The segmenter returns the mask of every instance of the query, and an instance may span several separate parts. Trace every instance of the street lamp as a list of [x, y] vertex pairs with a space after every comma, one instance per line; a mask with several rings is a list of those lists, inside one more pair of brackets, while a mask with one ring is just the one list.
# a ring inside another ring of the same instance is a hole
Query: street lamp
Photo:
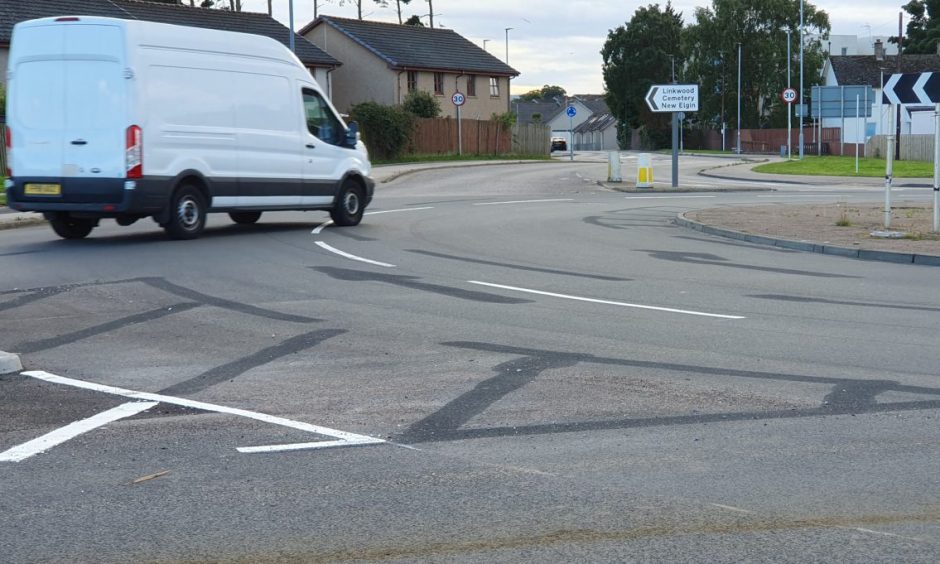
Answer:
[[509, 63], [509, 31], [513, 30], [515, 28], [507, 27], [509, 28], [505, 28], [505, 34], [506, 40], [505, 38], [506, 47], [505, 45], [506, 53], [505, 59], [507, 66]]
[[738, 42], [738, 80], [737, 103], [737, 154], [741, 155], [741, 70], [742, 48], [742, 43]]

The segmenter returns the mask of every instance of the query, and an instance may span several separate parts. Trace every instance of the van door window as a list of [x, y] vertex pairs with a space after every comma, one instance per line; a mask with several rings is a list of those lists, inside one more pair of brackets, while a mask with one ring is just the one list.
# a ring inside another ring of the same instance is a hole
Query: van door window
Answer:
[[306, 121], [309, 132], [326, 143], [340, 146], [344, 143], [346, 131], [341, 122], [335, 115], [327, 103], [319, 93], [309, 89], [302, 89]]

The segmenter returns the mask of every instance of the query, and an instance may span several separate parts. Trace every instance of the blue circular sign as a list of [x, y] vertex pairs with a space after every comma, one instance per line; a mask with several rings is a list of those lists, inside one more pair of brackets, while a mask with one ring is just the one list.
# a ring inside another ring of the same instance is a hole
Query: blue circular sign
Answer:
[[573, 106], [568, 106], [566, 110], [566, 113], [569, 118], [572, 118], [576, 116], [577, 112], [576, 108]]

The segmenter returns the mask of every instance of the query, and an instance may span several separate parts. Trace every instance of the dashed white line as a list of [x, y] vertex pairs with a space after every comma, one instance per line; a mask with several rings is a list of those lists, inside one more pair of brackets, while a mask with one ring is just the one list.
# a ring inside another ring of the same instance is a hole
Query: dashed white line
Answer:
[[857, 527], [838, 527], [843, 529], [856, 531], [865, 533], [904, 539], [913, 541], [918, 542], [923, 542], [923, 539], [911, 537], [880, 531]]
[[348, 259], [373, 265], [388, 268], [395, 268], [396, 266], [392, 264], [371, 260], [348, 253], [335, 248], [321, 241], [317, 241], [316, 245], [328, 251]]
[[709, 504], [711, 505], [720, 508], [736, 512], [748, 514], [754, 514], [754, 512], [732, 506], [714, 503]]
[[327, 227], [333, 224], [333, 220], [328, 220], [317, 227], [310, 233], [314, 235], [318, 235]]
[[737, 320], [746, 319], [745, 317], [678, 309], [621, 302], [615, 301], [596, 299], [536, 290], [478, 281], [468, 281], [468, 283], [478, 285], [518, 292], [540, 295], [570, 300], [623, 307], [690, 315]]
[[718, 197], [715, 195], [691, 195], [687, 196], [627, 196], [624, 198], [630, 200], [635, 199], [679, 199], [702, 198], [713, 198]]
[[495, 205], [518, 204], [536, 203], [553, 202], [557, 202], [572, 201], [575, 199], [569, 198], [565, 198], [563, 199], [548, 199], [528, 200], [510, 201], [498, 202], [476, 203], [472, 205], [477, 206], [490, 206]]
[[[131, 390], [63, 377], [42, 371], [29, 371], [21, 374], [49, 382], [149, 402], [165, 403], [200, 410], [232, 415], [330, 437], [338, 440], [309, 443], [311, 448], [326, 448], [330, 447], [386, 444], [387, 442], [381, 439], [347, 432], [256, 412], [164, 395]], [[251, 449], [260, 447], [244, 447]]]
[[83, 420], [75, 422], [50, 432], [42, 436], [12, 448], [0, 453], [0, 462], [19, 462], [41, 453], [78, 436], [118, 420], [136, 415], [157, 405], [159, 402], [149, 401], [137, 401], [126, 403]]
[[391, 213], [395, 213], [415, 211], [422, 210], [435, 209], [431, 206], [427, 206], [425, 207], [420, 207], [401, 209], [388, 210], [384, 210], [369, 212], [367, 212], [363, 215], [373, 215]]

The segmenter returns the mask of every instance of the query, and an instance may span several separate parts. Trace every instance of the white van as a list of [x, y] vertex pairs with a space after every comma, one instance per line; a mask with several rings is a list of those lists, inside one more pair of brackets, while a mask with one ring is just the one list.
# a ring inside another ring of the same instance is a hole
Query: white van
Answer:
[[357, 225], [372, 197], [371, 165], [354, 123], [347, 127], [308, 71], [292, 53], [277, 41], [261, 36], [147, 22], [87, 16], [68, 16], [25, 21], [14, 27], [9, 57], [6, 142], [9, 162], [5, 186], [9, 208], [43, 213], [59, 236], [70, 239], [86, 237], [102, 218], [113, 218], [123, 226], [149, 215], [174, 239], [196, 238], [203, 230], [207, 212], [227, 212], [237, 223], [255, 223], [265, 210], [327, 210], [337, 225]]

